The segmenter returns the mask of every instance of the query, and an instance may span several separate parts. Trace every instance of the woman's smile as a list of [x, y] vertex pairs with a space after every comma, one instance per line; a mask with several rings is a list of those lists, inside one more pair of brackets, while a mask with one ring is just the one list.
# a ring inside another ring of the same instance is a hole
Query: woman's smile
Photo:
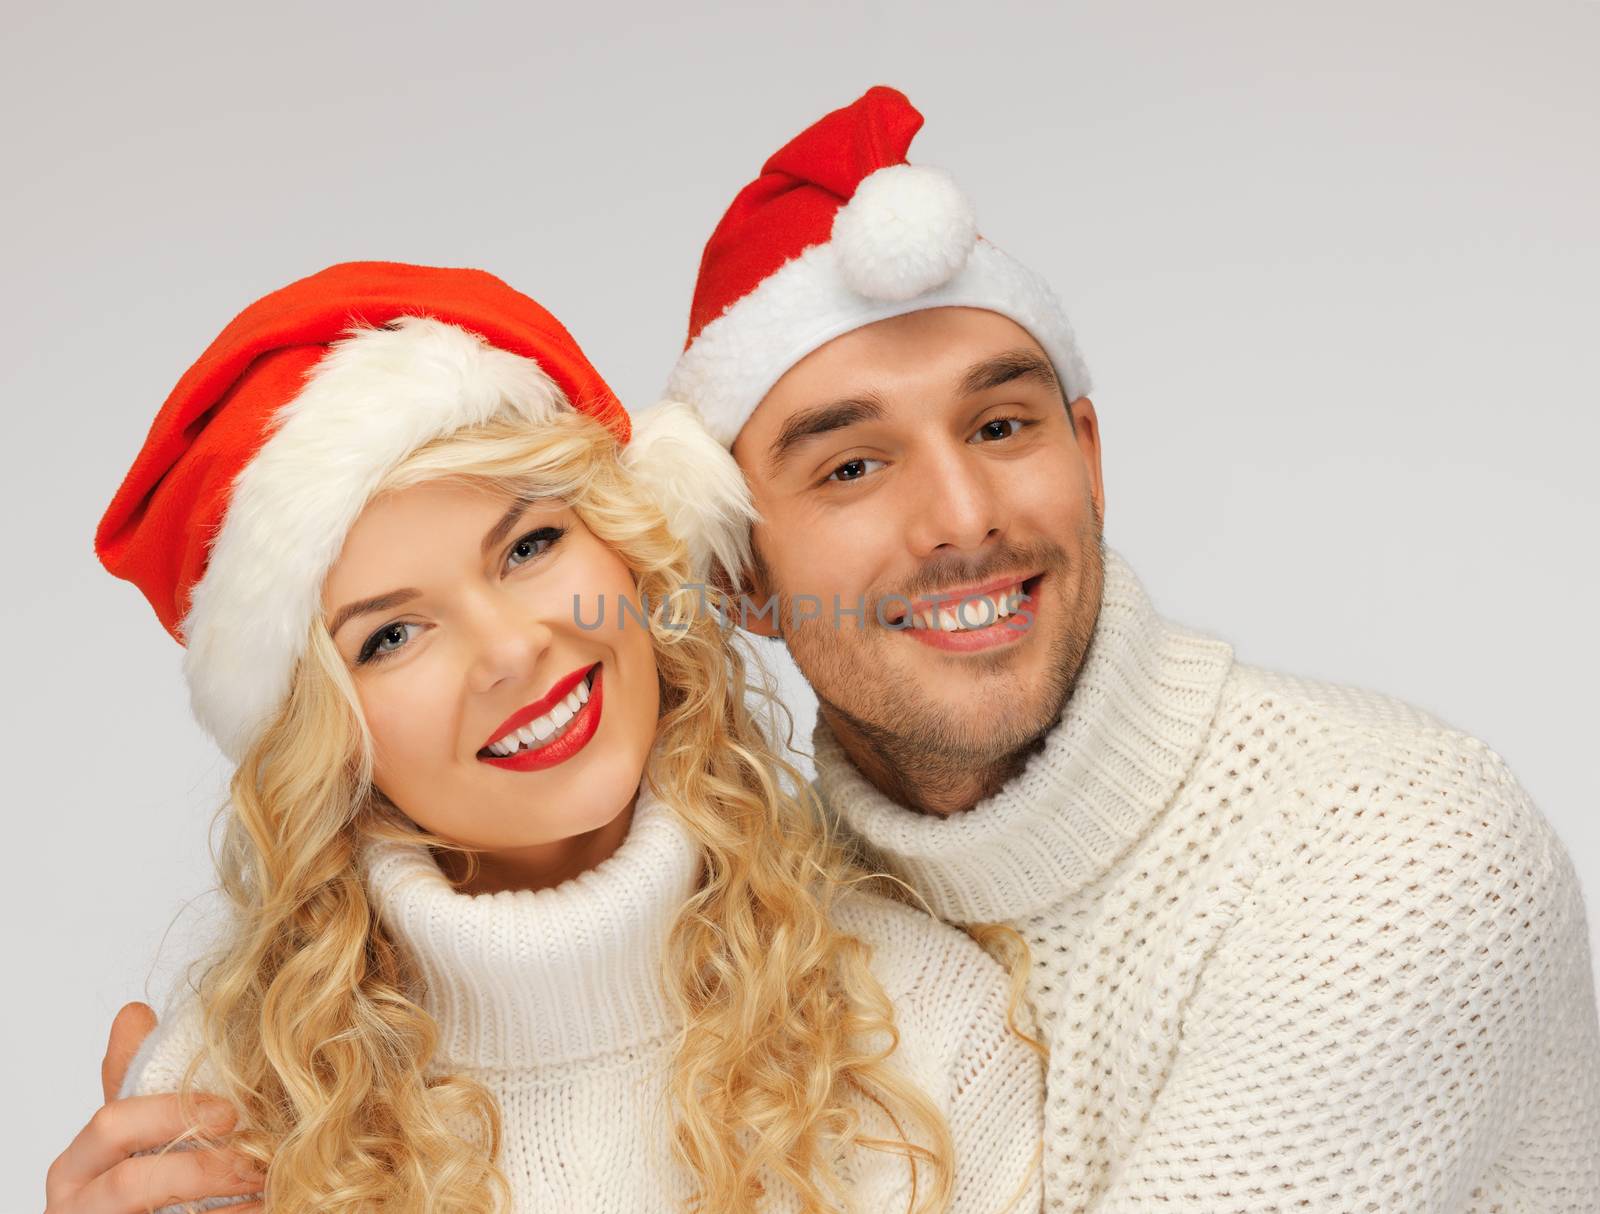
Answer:
[[574, 756], [589, 742], [598, 728], [603, 706], [600, 662], [563, 677], [545, 696], [516, 713], [498, 729], [494, 740], [478, 752], [479, 760], [502, 769], [521, 772], [546, 769]]

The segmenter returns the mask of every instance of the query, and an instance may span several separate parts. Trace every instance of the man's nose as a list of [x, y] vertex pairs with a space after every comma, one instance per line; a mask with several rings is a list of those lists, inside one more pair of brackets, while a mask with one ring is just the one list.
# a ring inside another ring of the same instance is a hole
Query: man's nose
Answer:
[[468, 629], [472, 650], [471, 685], [474, 692], [489, 691], [505, 680], [525, 682], [530, 678], [541, 657], [550, 647], [554, 634], [550, 621], [510, 594], [492, 592], [475, 599], [469, 614]]
[[973, 460], [962, 443], [960, 450], [949, 445], [923, 454], [904, 499], [907, 541], [914, 555], [925, 558], [943, 551], [976, 549], [1000, 533], [1002, 527], [1000, 495], [987, 470]]

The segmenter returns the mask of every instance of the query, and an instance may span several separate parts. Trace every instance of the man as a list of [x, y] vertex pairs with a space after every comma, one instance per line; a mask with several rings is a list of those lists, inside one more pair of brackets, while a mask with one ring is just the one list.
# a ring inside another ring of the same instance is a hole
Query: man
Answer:
[[1046, 285], [977, 234], [971, 211], [947, 177], [903, 163], [921, 117], [899, 93], [880, 87], [791, 140], [737, 197], [705, 247], [685, 350], [667, 395], [693, 400], [744, 468], [760, 513], [744, 618], [751, 630], [783, 638], [818, 697], [817, 787], [842, 824], [951, 923], [1009, 922], [1032, 946], [1029, 992], [1051, 1051], [1045, 1182], [1049, 1209], [1109, 1211], [1365, 1210], [1378, 1211], [1600, 1211], [1600, 1046], [1582, 897], [1567, 853], [1498, 757], [1482, 743], [1389, 698], [1259, 670], [1236, 661], [1229, 646], [1157, 616], [1128, 565], [1104, 547], [1099, 427], [1072, 332]]

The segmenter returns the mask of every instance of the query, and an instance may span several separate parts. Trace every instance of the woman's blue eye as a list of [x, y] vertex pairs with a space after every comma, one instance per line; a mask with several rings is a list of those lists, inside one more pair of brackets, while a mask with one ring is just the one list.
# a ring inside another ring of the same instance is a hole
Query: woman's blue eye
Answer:
[[[520, 538], [514, 543], [508, 553], [508, 561], [515, 568], [542, 554], [555, 544], [564, 535], [565, 527], [546, 526], [531, 531]], [[521, 561], [512, 562], [511, 558], [520, 554]]]
[[[396, 622], [385, 625], [375, 632], [365, 641], [357, 658], [357, 665], [365, 664], [372, 661], [380, 661], [398, 651], [405, 643], [405, 629], [422, 627], [417, 624], [405, 622]], [[391, 647], [385, 647], [386, 643], [392, 640], [397, 642]]]
[[[394, 622], [385, 625], [369, 636], [362, 646], [356, 661], [357, 665], [380, 661], [397, 652], [408, 642], [408, 629], [421, 629], [422, 625], [409, 622]], [[546, 526], [531, 531], [517, 540], [510, 548], [506, 559], [512, 568], [517, 568], [545, 552], [561, 538], [565, 528]]]

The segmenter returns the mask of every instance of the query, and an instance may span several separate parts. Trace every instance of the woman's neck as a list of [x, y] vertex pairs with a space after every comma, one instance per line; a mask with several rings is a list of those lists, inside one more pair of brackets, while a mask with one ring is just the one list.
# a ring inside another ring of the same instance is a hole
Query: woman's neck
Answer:
[[594, 830], [568, 838], [522, 848], [477, 852], [476, 870], [468, 880], [468, 861], [464, 853], [442, 850], [434, 853], [435, 861], [457, 891], [464, 894], [488, 894], [517, 890], [541, 890], [556, 886], [594, 868], [614, 854], [627, 836], [637, 799], [636, 793], [613, 820]]
[[427, 847], [403, 838], [376, 838], [367, 842], [362, 859], [370, 900], [385, 931], [414, 964], [421, 990], [412, 992], [439, 1025], [437, 1056], [446, 1068], [540, 1069], [630, 1049], [671, 1036], [681, 1022], [661, 978], [672, 928], [701, 879], [701, 851], [676, 813], [644, 787], [621, 817], [628, 834], [608, 858], [556, 886], [472, 894], [455, 889]]

